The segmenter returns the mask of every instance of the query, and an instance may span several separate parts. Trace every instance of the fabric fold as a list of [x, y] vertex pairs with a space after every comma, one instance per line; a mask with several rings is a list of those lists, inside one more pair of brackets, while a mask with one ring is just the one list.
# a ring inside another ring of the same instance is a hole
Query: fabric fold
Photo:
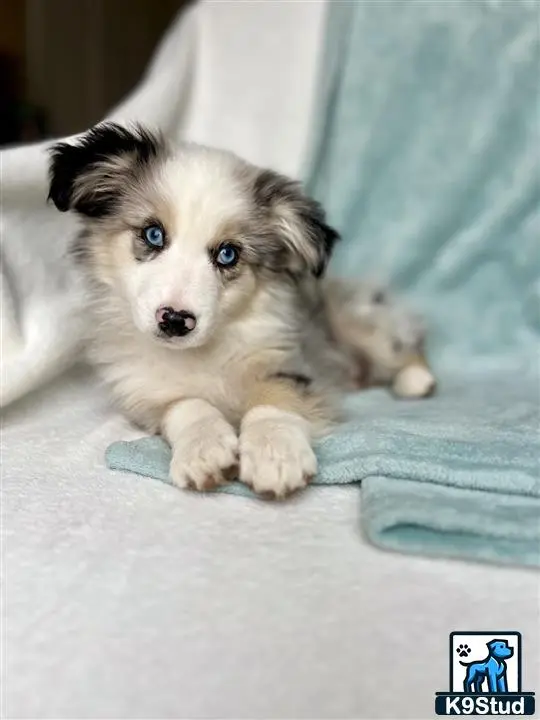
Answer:
[[369, 540], [376, 545], [385, 549], [418, 554], [467, 558], [530, 566], [540, 566], [540, 498], [500, 493], [485, 490], [451, 487], [407, 479], [399, 481], [389, 477], [374, 476], [366, 478], [362, 485], [362, 528]]

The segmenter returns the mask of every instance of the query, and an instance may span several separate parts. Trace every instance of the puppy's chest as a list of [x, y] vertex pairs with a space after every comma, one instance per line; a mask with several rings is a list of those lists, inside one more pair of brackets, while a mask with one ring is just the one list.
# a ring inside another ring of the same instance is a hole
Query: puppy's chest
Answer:
[[97, 343], [98, 352], [94, 359], [102, 366], [103, 373], [117, 400], [130, 417], [150, 429], [159, 428], [163, 413], [172, 403], [189, 398], [204, 399], [221, 410], [231, 422], [240, 421], [250, 389], [259, 378], [278, 371], [296, 355], [294, 337], [284, 331], [281, 321], [261, 323], [260, 319], [239, 324], [217, 342], [192, 350], [171, 350], [133, 336], [120, 343], [115, 336], [101, 337], [101, 342]]
[[166, 368], [162, 366], [162, 375], [167, 374], [169, 383], [179, 395], [205, 399], [214, 404], [220, 405], [227, 400], [232, 402], [238, 395], [242, 385], [242, 377], [245, 370], [245, 364], [242, 358], [226, 354], [214, 356], [207, 356], [203, 354], [190, 357], [183, 357], [175, 358], [174, 364], [168, 364]]
[[247, 370], [247, 361], [241, 353], [223, 350], [218, 353], [202, 353], [172, 352], [168, 353], [140, 352], [127, 356], [105, 368], [105, 376], [112, 386], [118, 400], [135, 417], [148, 414], [152, 416], [179, 400], [189, 398], [203, 399], [218, 407], [233, 420], [239, 415], [245, 393], [245, 377]]

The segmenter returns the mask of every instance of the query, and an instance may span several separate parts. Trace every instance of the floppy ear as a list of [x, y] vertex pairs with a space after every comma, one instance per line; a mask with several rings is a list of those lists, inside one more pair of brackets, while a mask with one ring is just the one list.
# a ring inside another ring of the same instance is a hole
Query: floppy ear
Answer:
[[273, 171], [266, 170], [259, 173], [255, 180], [254, 192], [256, 205], [269, 213], [272, 227], [272, 232], [285, 248], [289, 257], [289, 270], [296, 273], [306, 269], [317, 277], [322, 276], [329, 260], [335, 243], [339, 238], [338, 232], [327, 224], [324, 210], [319, 203], [305, 195], [300, 184]]
[[152, 134], [136, 124], [131, 130], [114, 123], [103, 123], [93, 128], [77, 139], [76, 143], [58, 143], [51, 148], [49, 174], [50, 185], [48, 199], [52, 200], [56, 207], [63, 212], [71, 210], [88, 217], [97, 218], [112, 214], [128, 181], [133, 178], [135, 169], [141, 169], [157, 156], [164, 146], [162, 138]]

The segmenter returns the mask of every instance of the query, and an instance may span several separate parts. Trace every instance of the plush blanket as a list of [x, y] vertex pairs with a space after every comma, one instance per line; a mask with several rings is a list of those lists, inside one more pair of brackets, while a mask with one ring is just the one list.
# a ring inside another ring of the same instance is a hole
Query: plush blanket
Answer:
[[335, 254], [333, 271], [355, 276], [362, 274], [383, 275], [411, 298], [429, 319], [432, 357], [442, 370], [462, 374], [473, 367], [503, 369], [524, 363], [538, 371], [540, 327], [540, 174], [538, 108], [540, 92], [540, 41], [537, 4], [528, 0], [485, 1], [462, 3], [415, 0], [405, 3], [396, 0], [382, 3], [334, 3], [332, 8], [316, 138], [307, 174], [309, 187], [325, 204], [331, 219], [345, 235]]
[[[384, 273], [427, 313], [431, 331], [431, 357], [440, 371], [442, 394], [430, 404], [415, 409], [409, 425], [398, 420], [402, 411], [397, 408], [387, 424], [386, 449], [393, 457], [390, 470], [376, 467], [364, 485], [363, 519], [370, 533], [385, 545], [538, 564], [540, 560], [540, 179], [538, 104], [540, 93], [540, 41], [537, 4], [528, 0], [458, 3], [400, 1], [380, 3], [337, 3], [332, 6], [326, 64], [329, 70], [322, 89], [319, 133], [310, 170], [310, 188], [324, 203], [346, 239], [336, 254], [334, 269], [347, 274]], [[429, 489], [417, 480], [431, 480]]]

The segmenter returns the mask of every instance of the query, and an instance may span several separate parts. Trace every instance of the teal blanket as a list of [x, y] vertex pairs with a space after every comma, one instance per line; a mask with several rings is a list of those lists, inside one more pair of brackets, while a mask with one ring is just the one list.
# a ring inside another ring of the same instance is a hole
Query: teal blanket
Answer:
[[[397, 402], [379, 390], [348, 399], [350, 421], [318, 447], [321, 485], [362, 482], [362, 524], [367, 536], [377, 545], [398, 550], [540, 566], [540, 159], [539, 90], [540, 46], [537, 3], [527, 0], [448, 2], [441, 0], [330, 3], [325, 57], [322, 63], [320, 100], [313, 131], [313, 154], [305, 174], [312, 193], [322, 200], [344, 238], [337, 250], [332, 270], [345, 275], [383, 277], [404, 292], [428, 319], [431, 330], [430, 353], [440, 379], [441, 392], [431, 400], [418, 403]], [[159, 439], [149, 438], [131, 443], [116, 443], [107, 450], [108, 465], [167, 480], [168, 449]], [[227, 491], [249, 493], [243, 486], [232, 484]]]
[[[362, 483], [362, 522], [365, 533], [375, 544], [392, 549], [536, 565], [539, 561], [540, 533], [540, 487], [538, 481], [537, 413], [531, 406], [526, 384], [515, 388], [511, 377], [493, 394], [492, 379], [481, 376], [464, 382], [447, 382], [436, 402], [397, 403], [384, 391], [376, 391], [349, 398], [347, 408], [352, 419], [316, 448], [321, 469], [314, 483], [322, 485]], [[151, 476], [167, 482], [170, 451], [164, 441], [155, 437], [112, 444], [106, 453], [109, 467]], [[246, 486], [237, 483], [223, 487], [224, 492], [252, 495]], [[470, 419], [464, 422], [463, 406], [470, 408]]]

